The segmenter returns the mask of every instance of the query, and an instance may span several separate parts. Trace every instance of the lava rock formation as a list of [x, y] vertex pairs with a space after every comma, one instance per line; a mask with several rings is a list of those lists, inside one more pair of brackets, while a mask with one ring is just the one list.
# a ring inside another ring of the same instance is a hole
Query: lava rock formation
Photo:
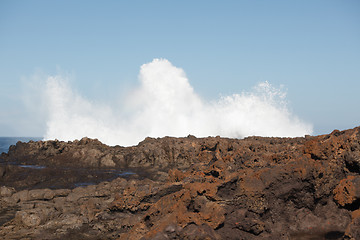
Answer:
[[[109, 147], [96, 140], [85, 138], [75, 142], [45, 141], [23, 143], [19, 142], [0, 157], [0, 238], [5, 239], [211, 239], [360, 239], [360, 127], [343, 131], [334, 130], [331, 134], [298, 138], [279, 138], [249, 137], [241, 140], [216, 137], [198, 138], [191, 136], [184, 138], [148, 138], [134, 147]], [[112, 174], [122, 169], [133, 173], [128, 175]], [[80, 187], [75, 183], [93, 181]]]

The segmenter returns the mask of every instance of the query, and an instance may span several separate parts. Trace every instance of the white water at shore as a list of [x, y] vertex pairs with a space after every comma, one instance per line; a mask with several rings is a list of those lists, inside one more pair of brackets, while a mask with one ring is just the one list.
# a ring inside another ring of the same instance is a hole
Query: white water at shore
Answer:
[[240, 138], [251, 135], [288, 137], [301, 136], [312, 133], [312, 125], [302, 121], [289, 110], [286, 101], [286, 94], [280, 89], [275, 88], [268, 82], [261, 83], [254, 87], [253, 91], [224, 96], [212, 101], [205, 101], [194, 90], [182, 69], [174, 66], [166, 59], [154, 59], [153, 61], [141, 66], [139, 77], [139, 86], [127, 95], [126, 99], [120, 105], [112, 106], [94, 102], [81, 96], [74, 91], [62, 76], [49, 76], [46, 83], [47, 121], [47, 129], [44, 138], [49, 139], [70, 140], [79, 139], [85, 136], [92, 138], [97, 138], [104, 143], [111, 145], [121, 145], [125, 146], [134, 145], [148, 136], [153, 137], [173, 136], [182, 137], [191, 134], [198, 137], [217, 136]]

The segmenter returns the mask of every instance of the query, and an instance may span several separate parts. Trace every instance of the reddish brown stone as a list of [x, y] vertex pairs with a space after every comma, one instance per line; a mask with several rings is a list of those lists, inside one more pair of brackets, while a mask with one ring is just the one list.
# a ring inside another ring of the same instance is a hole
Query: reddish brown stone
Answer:
[[349, 176], [345, 179], [342, 179], [339, 184], [334, 190], [334, 199], [339, 205], [343, 206], [352, 204], [356, 201], [360, 201], [360, 176]]
[[[68, 143], [56, 141], [20, 143], [10, 149], [9, 154], [3, 154], [0, 179], [3, 186], [0, 198], [0, 238], [5, 239], [157, 239], [300, 239], [308, 238], [327, 239], [360, 239], [360, 127], [344, 131], [335, 131], [328, 135], [300, 138], [275, 138], [249, 137], [244, 139], [212, 138], [196, 138], [192, 136], [185, 138], [147, 138], [137, 146], [127, 148], [106, 146], [98, 141], [86, 138]], [[121, 168], [125, 167], [137, 173], [128, 177], [102, 180], [91, 186], [55, 190], [50, 187], [57, 181], [69, 184], [91, 178], [91, 169], [110, 171], [108, 167]], [[59, 170], [61, 176], [45, 170], [25, 170], [15, 164], [36, 164]], [[79, 169], [83, 169], [84, 175], [73, 173]]]

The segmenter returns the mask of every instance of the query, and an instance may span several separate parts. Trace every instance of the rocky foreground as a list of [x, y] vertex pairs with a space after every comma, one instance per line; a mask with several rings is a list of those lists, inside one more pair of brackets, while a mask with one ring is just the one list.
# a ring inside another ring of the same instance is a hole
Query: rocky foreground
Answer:
[[8, 154], [2, 154], [0, 158], [0, 239], [191, 239], [360, 239], [360, 127], [344, 131], [335, 131], [328, 135], [300, 138], [274, 138], [250, 137], [242, 140], [222, 138], [196, 138], [192, 136], [185, 138], [172, 138], [168, 137], [157, 139], [147, 138], [136, 147], [109, 147], [96, 140], [84, 138], [80, 141], [68, 142], [55, 141], [19, 143], [11, 147]]

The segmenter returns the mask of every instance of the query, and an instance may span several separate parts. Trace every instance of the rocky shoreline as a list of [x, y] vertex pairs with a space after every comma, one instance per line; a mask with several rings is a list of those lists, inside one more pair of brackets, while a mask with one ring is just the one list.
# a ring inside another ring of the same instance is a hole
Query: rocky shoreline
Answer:
[[318, 136], [307, 136], [303, 138], [279, 138], [249, 137], [241, 140], [216, 137], [198, 138], [191, 136], [184, 138], [148, 138], [134, 147], [109, 147], [96, 140], [85, 138], [79, 141], [67, 142], [56, 141], [20, 142], [10, 147], [9, 153], [0, 155], [0, 239], [209, 239], [360, 239], [360, 127], [352, 129], [343, 131], [334, 130], [331, 134]]

